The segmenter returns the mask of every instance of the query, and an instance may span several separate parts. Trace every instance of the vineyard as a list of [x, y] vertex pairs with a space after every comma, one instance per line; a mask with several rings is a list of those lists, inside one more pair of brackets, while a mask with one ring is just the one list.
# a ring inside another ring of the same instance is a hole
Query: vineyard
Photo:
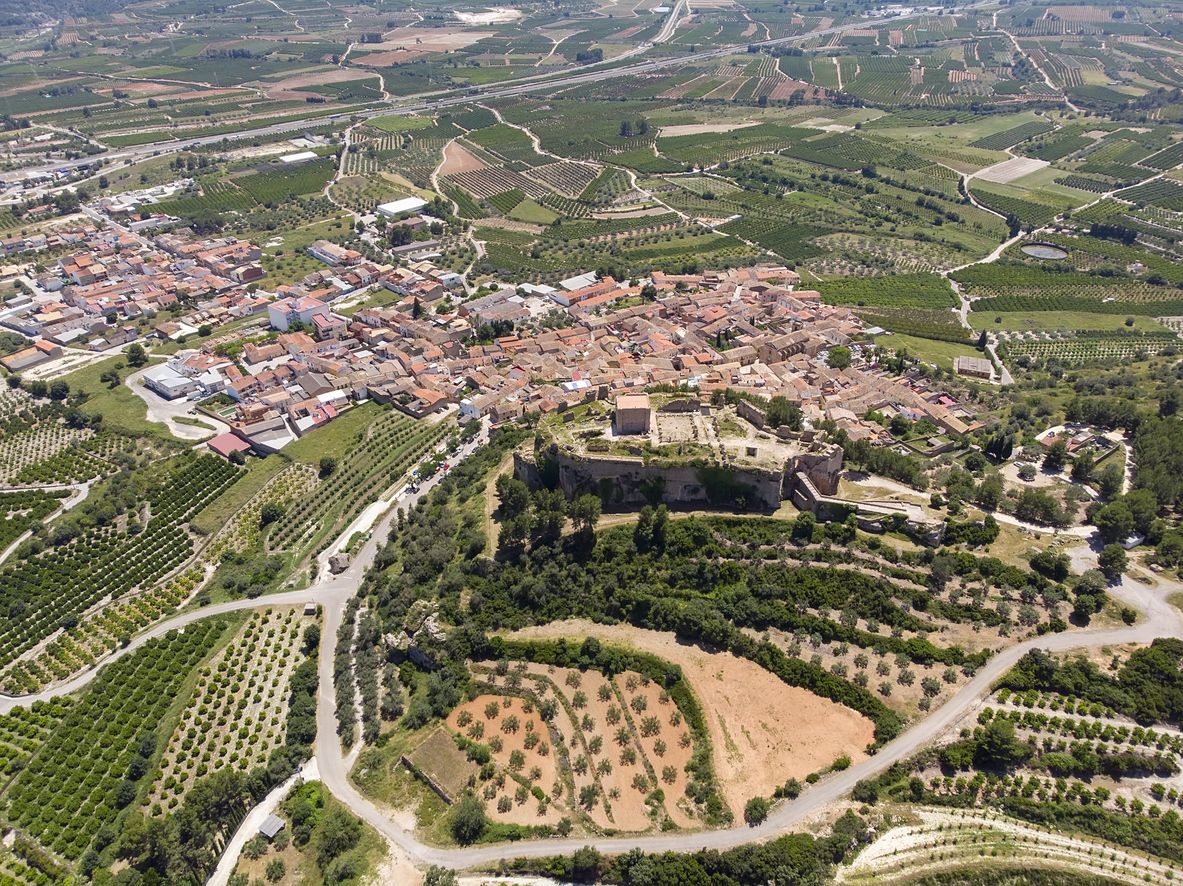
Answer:
[[133, 804], [142, 793], [144, 776], [150, 772], [157, 752], [157, 731], [169, 707], [175, 703], [191, 670], [209, 655], [227, 629], [224, 622], [209, 620], [194, 624], [181, 633], [174, 632], [107, 666], [79, 701], [70, 706], [56, 728], [6, 792], [8, 819], [48, 848], [68, 859], [78, 859], [103, 827], [113, 822], [119, 810]]
[[1081, 126], [1067, 126], [1055, 132], [1032, 139], [1021, 148], [1021, 153], [1027, 156], [1051, 162], [1059, 161], [1092, 145], [1094, 140], [1085, 135], [1085, 128]]
[[823, 254], [822, 250], [811, 243], [811, 239], [824, 233], [823, 229], [801, 224], [786, 223], [774, 218], [760, 218], [748, 215], [737, 219], [719, 227], [720, 231], [754, 242], [775, 253], [788, 262], [795, 262]]
[[940, 341], [955, 343], [969, 343], [971, 332], [960, 325], [956, 315], [949, 311], [911, 309], [893, 311], [859, 310], [858, 314], [866, 324], [881, 327], [892, 332]]
[[587, 164], [562, 161], [561, 162], [537, 166], [530, 170], [528, 175], [568, 198], [578, 198], [599, 178], [599, 168]]
[[250, 209], [257, 204], [253, 196], [230, 181], [201, 181], [201, 194], [187, 194], [162, 201], [154, 205], [154, 211], [182, 218], [199, 218], [221, 213], [240, 212]]
[[454, 183], [478, 198], [485, 199], [515, 189], [537, 199], [542, 199], [550, 193], [545, 187], [520, 173], [512, 170], [488, 167], [481, 169], [449, 175], [444, 180]]
[[492, 126], [471, 132], [466, 136], [467, 140], [494, 153], [507, 161], [532, 167], [550, 164], [552, 160], [536, 152], [528, 135], [520, 130], [498, 122]]
[[1183, 141], [1180, 141], [1140, 161], [1142, 165], [1158, 170], [1170, 170], [1183, 163]]
[[[1153, 285], [1135, 278], [1097, 275], [1075, 271], [1053, 271], [1030, 265], [1000, 262], [973, 266], [955, 273], [954, 277], [975, 299], [1018, 298], [1044, 300], [1049, 306], [1047, 310], [1062, 310], [1049, 305], [1065, 299], [1095, 303], [1099, 306], [1090, 310], [1137, 313], [1139, 307], [1146, 306], [1144, 313], [1163, 315], [1172, 313], [1164, 307], [1179, 299], [1178, 291], [1170, 287]], [[1075, 248], [1077, 244], [1051, 238], [1052, 243], [1060, 242], [1068, 248]], [[986, 301], [975, 303], [975, 309], [984, 309]], [[1079, 241], [1082, 250], [1091, 245], [1088, 241]]]
[[663, 155], [684, 166], [709, 166], [760, 153], [770, 153], [792, 147], [808, 136], [815, 135], [815, 131], [766, 123], [736, 130], [721, 137], [717, 135], [690, 135], [659, 138], [658, 145]]
[[270, 206], [279, 204], [296, 196], [321, 192], [332, 178], [335, 171], [335, 161], [332, 157], [296, 164], [293, 168], [269, 170], [235, 178], [234, 182], [258, 203]]
[[1097, 194], [1102, 194], [1115, 189], [1118, 183], [1092, 176], [1074, 174], [1055, 179], [1055, 183], [1064, 186]]
[[415, 420], [397, 412], [390, 412], [361, 431], [342, 459], [340, 467], [306, 494], [295, 499], [282, 518], [273, 525], [265, 541], [271, 550], [298, 551], [313, 547], [350, 522], [365, 506], [390, 485], [395, 482], [446, 435], [447, 428], [444, 423], [431, 424]]

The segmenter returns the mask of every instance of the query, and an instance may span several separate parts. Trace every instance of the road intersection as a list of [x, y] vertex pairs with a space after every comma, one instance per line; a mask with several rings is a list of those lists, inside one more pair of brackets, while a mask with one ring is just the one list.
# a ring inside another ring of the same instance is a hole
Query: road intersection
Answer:
[[[267, 606], [317, 603], [324, 613], [319, 654], [316, 759], [320, 779], [341, 802], [417, 864], [435, 864], [457, 869], [489, 865], [505, 859], [569, 853], [587, 844], [604, 853], [617, 853], [636, 848], [649, 852], [720, 850], [774, 838], [846, 795], [858, 780], [873, 777], [932, 743], [988, 697], [992, 684], [1031, 649], [1062, 652], [1129, 643], [1146, 644], [1159, 637], [1183, 638], [1183, 615], [1167, 599], [1183, 589], [1183, 584], [1160, 577], [1157, 588], [1127, 576], [1110, 591], [1122, 603], [1142, 613], [1135, 625], [1070, 631], [1031, 638], [995, 654], [978, 672], [937, 710], [916, 723], [874, 755], [844, 771], [827, 776], [792, 801], [780, 803], [759, 827], [740, 824], [719, 830], [622, 837], [529, 840], [514, 843], [445, 849], [424, 844], [410, 831], [358, 791], [348, 777], [353, 754], [346, 755], [337, 738], [334, 682], [334, 648], [347, 603], [356, 595], [380, 547], [384, 544], [399, 509], [408, 510], [436, 487], [445, 474], [437, 473], [417, 487], [405, 486], [390, 499], [390, 505], [348, 567], [336, 576], [323, 572], [311, 588], [214, 604], [162, 621], [107, 658], [104, 664], [138, 649], [151, 640], [206, 618]], [[65, 683], [24, 698], [0, 696], [0, 715], [41, 700], [73, 693], [85, 687], [99, 671], [96, 667]], [[450, 458], [454, 464], [466, 459], [488, 440], [486, 428]], [[1073, 551], [1074, 566], [1079, 569], [1095, 566], [1095, 554], [1084, 546]]]

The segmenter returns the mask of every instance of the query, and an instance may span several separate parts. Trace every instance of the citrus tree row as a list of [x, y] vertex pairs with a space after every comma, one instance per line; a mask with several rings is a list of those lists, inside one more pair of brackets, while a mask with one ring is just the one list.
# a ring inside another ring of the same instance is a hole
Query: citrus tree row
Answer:
[[395, 481], [425, 452], [442, 438], [447, 429], [442, 425], [428, 425], [393, 413], [389, 418], [374, 425], [369, 436], [358, 441], [342, 461], [342, 465], [290, 509], [276, 525], [268, 539], [272, 549], [290, 549], [297, 546], [311, 534], [328, 531], [337, 523], [349, 521], [379, 492]]
[[186, 456], [170, 471], [164, 483], [149, 495], [146, 526], [130, 518], [122, 529], [111, 523], [97, 526], [74, 537], [53, 535], [58, 546], [7, 564], [0, 572], [0, 639], [0, 665], [8, 663], [61, 628], [72, 629], [86, 610], [106, 597], [116, 598], [137, 587], [147, 587], [184, 563], [192, 555], [193, 541], [186, 529], [185, 522], [236, 480], [239, 470], [214, 456]]
[[165, 749], [150, 798], [153, 815], [176, 808], [193, 783], [223, 765], [246, 772], [266, 763], [274, 749], [284, 742], [288, 683], [301, 657], [298, 652], [302, 630], [314, 620], [300, 616], [293, 610], [268, 610], [254, 614], [227, 648], [199, 672], [195, 691]]
[[226, 629], [224, 621], [206, 620], [151, 642], [135, 654], [120, 659], [106, 667], [8, 789], [6, 818], [51, 850], [69, 859], [79, 858], [103, 826], [111, 823], [122, 809], [135, 802], [157, 751], [157, 730], [168, 709], [174, 702], [190, 670], [207, 657]]

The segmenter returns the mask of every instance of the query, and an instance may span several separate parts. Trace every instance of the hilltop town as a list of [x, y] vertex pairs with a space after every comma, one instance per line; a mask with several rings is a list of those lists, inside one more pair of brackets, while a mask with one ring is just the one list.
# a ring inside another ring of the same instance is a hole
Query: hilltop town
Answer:
[[1183, 0], [1096, 3], [675, 0], [421, 4], [402, 0], [23, 0], [0, 17], [0, 886], [653, 886], [1139, 886], [1183, 881]]
[[[890, 444], [882, 419], [899, 414], [911, 421], [927, 419], [947, 434], [961, 435], [975, 428], [973, 410], [924, 377], [900, 375], [879, 362], [865, 323], [848, 309], [826, 305], [817, 290], [801, 288], [799, 274], [780, 265], [676, 276], [659, 272], [642, 279], [619, 281], [588, 272], [551, 286], [494, 284], [467, 300], [456, 278], [424, 260], [397, 267], [365, 261], [359, 253], [319, 241], [307, 248], [326, 268], [270, 292], [259, 263], [259, 248], [236, 238], [204, 238], [183, 231], [156, 234], [150, 239], [112, 227], [89, 225], [55, 231], [36, 246], [62, 254], [52, 266], [29, 281], [24, 298], [11, 300], [2, 325], [35, 339], [28, 348], [3, 357], [3, 366], [16, 373], [61, 356], [61, 346], [82, 345], [99, 352], [135, 341], [180, 344], [142, 377], [145, 386], [164, 400], [217, 398], [233, 409], [215, 409], [236, 435], [261, 451], [274, 451], [358, 401], [373, 399], [419, 417], [457, 406], [462, 421], [489, 419], [495, 426], [530, 413], [544, 414], [657, 386], [681, 388], [708, 399], [718, 390], [788, 400], [808, 424], [829, 421], [853, 438]], [[223, 325], [249, 321], [202, 343]], [[363, 306], [368, 298], [383, 294], [381, 307]]]

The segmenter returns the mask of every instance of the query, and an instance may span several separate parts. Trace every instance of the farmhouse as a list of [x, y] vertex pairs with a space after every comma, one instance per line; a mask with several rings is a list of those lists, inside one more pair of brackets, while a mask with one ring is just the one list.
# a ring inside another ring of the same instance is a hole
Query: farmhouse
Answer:
[[955, 372], [960, 375], [988, 380], [993, 379], [993, 366], [990, 360], [983, 358], [968, 356], [958, 356], [955, 362]]
[[226, 432], [207, 441], [206, 445], [213, 452], [225, 458], [229, 458], [234, 452], [249, 452], [251, 448], [250, 444], [241, 438], [230, 432]]

